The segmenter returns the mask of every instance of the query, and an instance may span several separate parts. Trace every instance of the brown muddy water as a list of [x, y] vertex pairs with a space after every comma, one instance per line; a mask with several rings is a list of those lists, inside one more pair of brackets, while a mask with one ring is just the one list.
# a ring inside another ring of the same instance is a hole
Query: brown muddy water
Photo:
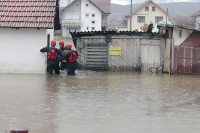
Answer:
[[65, 72], [58, 76], [56, 75], [50, 76], [46, 74], [0, 74], [0, 133], [6, 133], [11, 128], [28, 128], [30, 133], [200, 133], [200, 76], [184, 75], [175, 76], [150, 74], [143, 74], [132, 72], [104, 72], [82, 71], [77, 71], [77, 76], [67, 76]]

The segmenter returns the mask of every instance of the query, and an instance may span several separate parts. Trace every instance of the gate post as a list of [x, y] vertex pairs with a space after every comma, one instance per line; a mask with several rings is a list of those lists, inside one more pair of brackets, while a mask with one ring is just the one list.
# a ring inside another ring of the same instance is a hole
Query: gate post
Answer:
[[179, 51], [179, 47], [175, 46], [177, 47], [174, 47], [174, 63], [173, 70], [173, 74], [177, 75], [178, 73], [178, 59]]

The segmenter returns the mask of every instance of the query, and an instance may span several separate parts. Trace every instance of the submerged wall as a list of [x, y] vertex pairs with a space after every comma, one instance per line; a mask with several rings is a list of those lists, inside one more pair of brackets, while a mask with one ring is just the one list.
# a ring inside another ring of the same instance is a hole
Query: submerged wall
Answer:
[[[79, 53], [79, 58], [78, 60], [80, 68], [85, 69], [101, 70], [118, 71], [125, 71], [136, 70], [149, 71], [150, 66], [151, 67], [155, 68], [160, 66], [161, 62], [163, 62], [164, 56], [165, 41], [163, 36], [159, 34], [136, 33], [125, 34], [121, 33], [109, 33], [104, 34], [104, 33], [95, 34], [95, 32], [91, 33], [83, 33], [73, 34], [73, 39], [74, 37], [76, 47]], [[107, 37], [113, 38], [106, 40], [106, 36]]]
[[0, 47], [1, 45], [0, 54], [0, 72], [3, 73], [43, 73], [45, 72], [46, 64], [45, 66], [46, 59], [46, 55], [42, 53], [39, 52], [41, 48], [46, 46], [47, 44], [47, 33], [52, 33], [52, 31], [46, 31], [46, 29], [22, 29], [24, 28], [17, 29], [5, 28], [1, 28], [0, 31]]

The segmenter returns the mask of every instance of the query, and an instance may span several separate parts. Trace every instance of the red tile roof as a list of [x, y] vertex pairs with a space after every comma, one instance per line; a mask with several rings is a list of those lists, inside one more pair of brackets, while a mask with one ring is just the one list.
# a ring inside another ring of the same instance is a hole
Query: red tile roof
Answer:
[[56, 0], [0, 0], [0, 27], [11, 28], [53, 28], [54, 24], [55, 9], [56, 5]]

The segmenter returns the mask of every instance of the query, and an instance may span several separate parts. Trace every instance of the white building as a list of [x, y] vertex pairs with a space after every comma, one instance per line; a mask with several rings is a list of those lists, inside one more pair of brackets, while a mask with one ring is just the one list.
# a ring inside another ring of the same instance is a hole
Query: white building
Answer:
[[40, 53], [40, 48], [47, 46], [47, 38], [53, 39], [54, 29], [53, 31], [54, 23], [55, 10], [56, 4], [56, 0], [47, 1], [43, 0], [38, 1], [38, 0], [26, 0], [22, 1], [8, 1], [10, 2], [2, 1], [0, 3], [1, 8], [0, 13], [0, 47], [1, 45], [0, 54], [0, 72], [3, 73], [44, 73], [46, 66], [45, 62], [46, 59], [45, 54]]
[[62, 36], [70, 36], [70, 32], [91, 31], [97, 31], [102, 30], [102, 29], [107, 27], [108, 23], [108, 17], [110, 13], [110, 0], [73, 0], [75, 1], [68, 2], [68, 5], [60, 11], [60, 17], [62, 28]]
[[[157, 4], [151, 0], [148, 0], [146, 1], [134, 10], [133, 10], [132, 14], [127, 16], [126, 16], [128, 20], [127, 23], [128, 29], [129, 31], [138, 30], [145, 24], [150, 24], [151, 22], [154, 26], [159, 22], [163, 20], [166, 20], [166, 16], [170, 16], [169, 15], [168, 13]], [[131, 15], [132, 20], [131, 25], [131, 29], [130, 26], [130, 17]], [[168, 21], [168, 17], [167, 18]]]
[[193, 21], [193, 27], [191, 27], [197, 30], [200, 30], [200, 10], [196, 12], [192, 15]]

